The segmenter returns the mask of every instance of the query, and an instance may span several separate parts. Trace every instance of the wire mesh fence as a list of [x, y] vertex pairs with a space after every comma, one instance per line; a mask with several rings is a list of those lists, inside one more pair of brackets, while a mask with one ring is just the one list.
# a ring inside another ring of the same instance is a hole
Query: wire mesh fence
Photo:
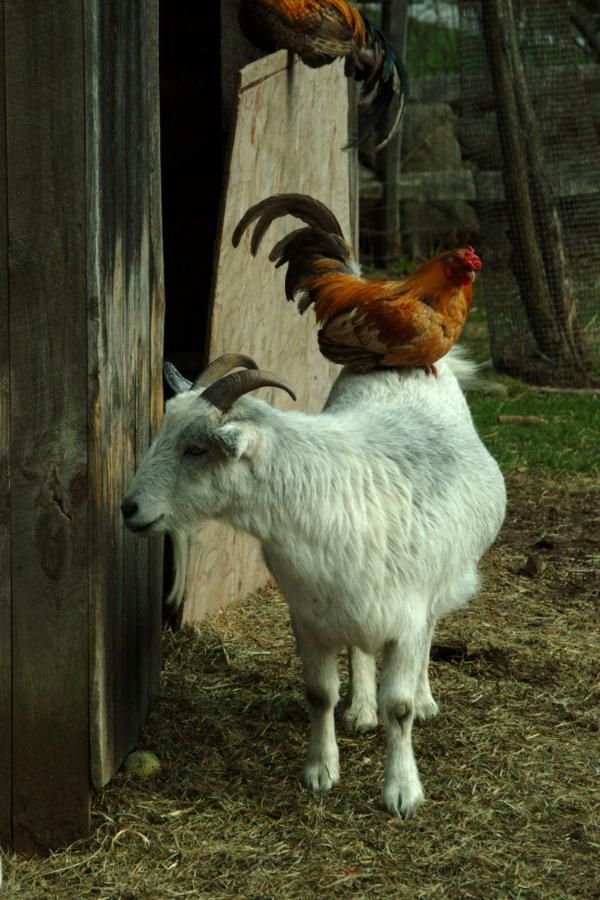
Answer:
[[579, 68], [568, 0], [494, 0], [493, 4], [462, 0], [460, 10], [460, 89], [462, 109], [461, 132], [466, 157], [473, 167], [481, 232], [481, 248], [486, 260], [485, 296], [493, 358], [497, 369], [537, 382], [582, 383], [600, 372], [600, 150], [583, 74]]
[[[402, 266], [402, 259], [418, 259], [469, 242], [476, 243], [486, 265], [476, 293], [486, 308], [492, 354], [496, 369], [537, 383], [582, 384], [600, 380], [600, 67], [595, 63], [594, 36], [600, 18], [584, 3], [582, 28], [580, 3], [558, 0], [422, 0], [408, 4], [406, 60], [411, 77], [411, 96], [403, 126], [401, 163], [396, 194], [401, 210], [399, 238], [387, 256], [381, 252], [381, 224], [388, 192], [381, 180], [382, 166], [367, 152], [363, 154], [361, 252], [393, 272]], [[376, 19], [383, 4], [362, 4], [365, 13]]]

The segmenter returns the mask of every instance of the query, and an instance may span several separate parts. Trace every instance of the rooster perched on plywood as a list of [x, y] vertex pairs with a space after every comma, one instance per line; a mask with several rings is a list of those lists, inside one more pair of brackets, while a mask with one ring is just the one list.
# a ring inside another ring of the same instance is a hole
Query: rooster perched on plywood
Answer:
[[345, 0], [241, 0], [239, 19], [242, 29], [250, 41], [261, 49], [270, 52], [281, 48], [296, 52], [307, 66], [318, 68], [340, 58], [345, 58], [346, 74], [362, 84], [361, 90], [359, 132], [357, 138], [348, 146], [359, 146], [381, 124], [394, 97], [399, 101], [395, 120], [386, 138], [376, 148], [382, 148], [398, 129], [404, 109], [407, 90], [407, 75], [399, 56], [380, 30], [353, 5]]
[[364, 279], [335, 216], [325, 205], [307, 195], [281, 193], [251, 207], [237, 225], [232, 238], [234, 246], [238, 246], [246, 229], [256, 221], [249, 249], [255, 256], [270, 223], [289, 214], [305, 222], [305, 227], [294, 230], [276, 244], [269, 257], [278, 267], [287, 264], [285, 287], [288, 301], [300, 295], [298, 307], [301, 314], [313, 303], [319, 328], [319, 347], [324, 356], [333, 362], [363, 373], [381, 367], [424, 367], [435, 374], [434, 363], [447, 353], [460, 337], [472, 300], [472, 284], [483, 263], [472, 247], [443, 253], [400, 280]]

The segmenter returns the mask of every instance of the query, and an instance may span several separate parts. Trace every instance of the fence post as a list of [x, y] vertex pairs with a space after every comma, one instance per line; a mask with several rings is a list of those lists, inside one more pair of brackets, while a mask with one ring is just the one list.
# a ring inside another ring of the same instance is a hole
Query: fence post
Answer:
[[[399, 256], [401, 251], [401, 226], [400, 201], [398, 180], [401, 164], [402, 129], [401, 128], [385, 147], [379, 152], [377, 160], [377, 172], [383, 184], [382, 205], [378, 219], [378, 230], [377, 253], [379, 264], [383, 266]], [[387, 0], [382, 6], [382, 31], [403, 60], [405, 56], [409, 0]], [[386, 117], [385, 128], [389, 129], [393, 120], [393, 112]]]

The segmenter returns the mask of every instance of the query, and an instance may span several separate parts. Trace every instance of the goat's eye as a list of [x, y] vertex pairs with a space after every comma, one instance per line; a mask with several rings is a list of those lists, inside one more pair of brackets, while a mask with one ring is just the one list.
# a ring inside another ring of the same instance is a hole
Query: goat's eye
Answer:
[[195, 445], [191, 445], [186, 448], [184, 452], [184, 456], [188, 456], [199, 457], [204, 456], [208, 452], [208, 448], [200, 446]]

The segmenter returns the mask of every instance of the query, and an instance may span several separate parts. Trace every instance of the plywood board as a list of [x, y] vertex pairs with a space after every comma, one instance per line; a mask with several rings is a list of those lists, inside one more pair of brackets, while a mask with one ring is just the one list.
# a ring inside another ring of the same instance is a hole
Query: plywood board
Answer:
[[[9, 336], [7, 326], [9, 311], [8, 286], [8, 271], [7, 196], [5, 191], [0, 190], [0, 846], [7, 846], [12, 842], [11, 787], [12, 757], [11, 619], [11, 570], [10, 477], [10, 375]], [[0, 185], [6, 185], [6, 120], [4, 103], [0, 103]], [[4, 25], [2, 3], [0, 1], [0, 98], [4, 97], [5, 86], [4, 67]]]
[[[297, 409], [319, 410], [338, 371], [318, 354], [316, 329], [312, 312], [300, 318], [294, 305], [285, 301], [283, 270], [275, 270], [267, 256], [272, 245], [295, 223], [289, 218], [273, 226], [257, 259], [250, 257], [247, 238], [235, 251], [230, 243], [233, 229], [248, 207], [269, 195], [286, 191], [307, 193], [326, 203], [336, 213], [346, 234], [350, 235], [349, 155], [342, 150], [348, 135], [348, 92], [341, 62], [315, 72], [280, 51], [249, 65], [241, 71], [236, 118], [230, 148], [217, 257], [210, 330], [209, 359], [229, 350], [250, 353], [262, 367], [283, 374], [298, 393]], [[238, 601], [265, 581], [267, 574], [255, 541], [222, 525], [210, 523], [200, 530], [192, 542], [186, 587], [185, 620], [198, 621], [210, 610]], [[295, 405], [282, 391], [262, 390], [261, 395], [283, 409]]]

